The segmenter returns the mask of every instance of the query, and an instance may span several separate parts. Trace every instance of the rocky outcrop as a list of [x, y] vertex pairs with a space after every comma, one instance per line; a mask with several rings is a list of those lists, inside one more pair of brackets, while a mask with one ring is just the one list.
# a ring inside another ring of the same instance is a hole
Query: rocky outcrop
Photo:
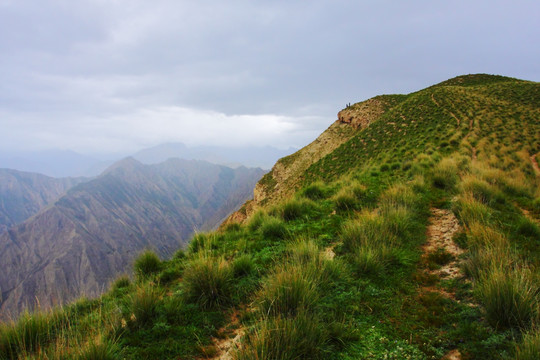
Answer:
[[349, 106], [338, 113], [338, 121], [342, 123], [348, 124], [356, 128], [365, 128], [372, 122], [380, 117], [385, 111], [387, 107], [385, 102], [378, 98], [373, 98], [366, 101]]

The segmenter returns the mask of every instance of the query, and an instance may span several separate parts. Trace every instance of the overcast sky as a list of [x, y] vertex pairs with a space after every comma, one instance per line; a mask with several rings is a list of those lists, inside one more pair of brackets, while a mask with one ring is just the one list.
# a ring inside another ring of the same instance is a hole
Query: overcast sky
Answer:
[[528, 1], [438, 1], [252, 0], [152, 0], [0, 0], [0, 151], [60, 148], [86, 153], [128, 152], [165, 142], [179, 141], [189, 144], [304, 146], [336, 120], [336, 114], [347, 102], [356, 102], [384, 93], [408, 93], [457, 75], [480, 72], [505, 75], [536, 81], [540, 81], [540, 1]]

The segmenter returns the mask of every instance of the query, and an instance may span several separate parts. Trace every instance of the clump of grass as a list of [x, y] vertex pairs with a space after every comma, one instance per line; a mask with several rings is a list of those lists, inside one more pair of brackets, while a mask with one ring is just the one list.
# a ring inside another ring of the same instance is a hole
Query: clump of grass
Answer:
[[371, 212], [363, 212], [357, 219], [348, 222], [344, 225], [341, 233], [341, 237], [343, 244], [343, 249], [347, 251], [352, 252], [359, 247], [390, 245], [394, 244], [396, 240], [395, 234], [390, 229], [384, 217]]
[[350, 188], [343, 188], [332, 198], [335, 204], [336, 210], [343, 212], [352, 211], [358, 209], [360, 206], [358, 199]]
[[233, 260], [232, 265], [232, 270], [234, 277], [242, 277], [248, 275], [254, 271], [255, 271], [255, 263], [251, 255], [247, 254], [243, 254]]
[[479, 280], [476, 288], [476, 292], [485, 309], [487, 318], [492, 325], [499, 328], [526, 328], [530, 326], [532, 322], [538, 319], [539, 311], [539, 303], [537, 295], [539, 288], [533, 282], [530, 270], [526, 268], [516, 268], [514, 269], [493, 269], [482, 274]]
[[60, 313], [45, 313], [37, 312], [33, 314], [25, 312], [19, 318], [16, 323], [8, 324], [0, 324], [0, 359], [14, 359], [18, 358], [17, 354], [33, 352], [39, 348], [46, 346], [54, 337], [57, 332], [59, 332], [62, 326], [62, 318]]
[[265, 217], [260, 226], [260, 230], [264, 238], [273, 239], [284, 239], [287, 233], [287, 229], [283, 221], [278, 218], [274, 217]]
[[257, 210], [249, 219], [249, 221], [247, 225], [247, 227], [250, 231], [254, 231], [258, 230], [264, 221], [268, 216], [265, 211], [261, 210]]
[[264, 285], [259, 295], [259, 307], [262, 314], [269, 315], [275, 315], [294, 316], [300, 311], [310, 311], [317, 301], [319, 297], [317, 289], [316, 279], [307, 272], [303, 266], [294, 264], [289, 264], [273, 272], [264, 283]]
[[96, 340], [89, 343], [75, 359], [80, 360], [117, 360], [122, 358], [121, 355], [120, 348], [116, 342], [107, 339], [102, 336]]
[[432, 181], [435, 187], [443, 189], [449, 190], [453, 189], [456, 185], [459, 179], [458, 170], [458, 162], [451, 158], [444, 158], [435, 166], [432, 172]]
[[415, 208], [418, 201], [418, 197], [410, 187], [403, 184], [395, 184], [386, 190], [382, 195], [379, 203], [381, 208], [398, 207], [403, 207], [411, 209]]
[[540, 227], [532, 220], [526, 217], [521, 217], [517, 225], [517, 232], [522, 235], [528, 237], [540, 239]]
[[379, 275], [385, 272], [389, 264], [393, 261], [394, 257], [391, 249], [387, 246], [382, 246], [378, 247], [368, 246], [358, 247], [351, 258], [351, 260], [354, 270], [360, 275]]
[[454, 211], [465, 225], [470, 226], [474, 223], [484, 224], [488, 224], [490, 220], [491, 216], [491, 211], [489, 207], [475, 199], [473, 195], [469, 192], [459, 195], [457, 200], [454, 204]]
[[386, 230], [388, 232], [398, 237], [403, 241], [409, 239], [409, 234], [415, 223], [413, 211], [409, 208], [402, 205], [386, 205], [380, 209], [380, 215], [382, 219], [382, 225]]
[[157, 311], [160, 302], [161, 294], [160, 289], [151, 283], [147, 283], [138, 286], [131, 298], [131, 314], [129, 318], [130, 322], [138, 326], [146, 326], [152, 323], [156, 319]]
[[232, 223], [228, 223], [224, 228], [224, 231], [227, 232], [236, 232], [241, 230], [242, 228], [241, 224], [240, 224], [236, 222], [230, 222]]
[[293, 244], [289, 246], [289, 250], [290, 256], [292, 262], [298, 264], [307, 264], [313, 262], [319, 263], [321, 259], [321, 251], [318, 245], [314, 241], [306, 239], [297, 239]]
[[537, 360], [540, 353], [540, 327], [535, 327], [524, 334], [520, 343], [517, 345], [515, 353], [515, 360]]
[[115, 280], [111, 288], [112, 288], [113, 291], [118, 291], [125, 288], [129, 287], [131, 285], [131, 281], [129, 277], [127, 275], [123, 275], [121, 276]]
[[460, 184], [460, 190], [463, 192], [470, 193], [478, 201], [484, 204], [489, 205], [497, 202], [501, 203], [505, 201], [503, 194], [494, 186], [483, 180], [473, 175], [468, 175], [463, 178]]
[[478, 223], [472, 223], [467, 238], [467, 245], [469, 249], [469, 254], [467, 259], [463, 262], [462, 267], [466, 275], [474, 279], [478, 279], [482, 273], [494, 269], [502, 269], [512, 267], [515, 261], [509, 242], [505, 235], [488, 226]]
[[196, 233], [190, 241], [188, 249], [190, 253], [194, 254], [199, 252], [203, 250], [208, 250], [216, 248], [216, 238], [214, 234], [200, 233]]
[[161, 260], [159, 258], [156, 253], [151, 250], [147, 249], [140, 254], [135, 260], [134, 265], [134, 270], [136, 275], [138, 279], [144, 279], [149, 277], [157, 273], [161, 270], [162, 266]]
[[305, 197], [312, 200], [316, 200], [325, 199], [328, 195], [328, 190], [324, 183], [320, 182], [314, 182], [301, 190], [300, 194]]
[[223, 259], [218, 259], [202, 254], [189, 262], [184, 271], [184, 284], [186, 291], [187, 299], [197, 303], [203, 308], [212, 308], [229, 304], [232, 298], [232, 287], [233, 273], [228, 262]]
[[504, 181], [502, 183], [502, 190], [509, 195], [525, 197], [531, 197], [533, 192], [525, 175], [521, 171], [513, 170], [509, 175], [504, 177]]
[[298, 199], [292, 199], [284, 203], [278, 211], [283, 219], [286, 221], [290, 221], [298, 219], [302, 217], [308, 216], [311, 211], [317, 206], [312, 200], [303, 198]]
[[284, 360], [311, 359], [317, 360], [326, 358], [327, 354], [323, 349], [329, 340], [329, 335], [325, 325], [320, 322], [317, 318], [309, 314], [304, 313], [300, 313], [295, 317], [270, 317], [259, 321], [252, 331], [246, 336], [243, 345], [233, 355], [233, 359], [238, 360], [252, 360], [261, 359]]

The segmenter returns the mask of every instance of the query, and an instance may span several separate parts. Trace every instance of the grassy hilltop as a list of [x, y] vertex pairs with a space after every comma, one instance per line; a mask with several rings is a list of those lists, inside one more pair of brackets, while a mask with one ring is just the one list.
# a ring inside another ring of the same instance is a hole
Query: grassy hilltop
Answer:
[[230, 218], [220, 231], [195, 235], [186, 251], [179, 250], [172, 259], [163, 262], [151, 250], [141, 254], [134, 264], [134, 278], [120, 277], [106, 294], [97, 299], [81, 299], [71, 305], [49, 313], [26, 314], [16, 322], [0, 326], [0, 359], [444, 359], [537, 359], [540, 352], [540, 110], [540, 84], [500, 76], [472, 75], [458, 77], [408, 95], [381, 96], [344, 108], [337, 122], [309, 146], [282, 160], [257, 185], [255, 199]]

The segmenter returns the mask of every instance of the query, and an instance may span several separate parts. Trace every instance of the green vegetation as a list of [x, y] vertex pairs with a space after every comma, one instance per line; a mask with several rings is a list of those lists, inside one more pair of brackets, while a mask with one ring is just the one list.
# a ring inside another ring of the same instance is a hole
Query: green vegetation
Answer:
[[[134, 262], [135, 282], [126, 277], [118, 279], [107, 293], [95, 300], [82, 299], [55, 312], [22, 315], [18, 321], [0, 326], [0, 359], [124, 359], [189, 359], [212, 358], [221, 354], [215, 340], [239, 337], [241, 346], [232, 346], [232, 359], [440, 359], [452, 351], [459, 351], [464, 359], [537, 359], [539, 351], [540, 297], [540, 231], [540, 179], [531, 164], [530, 155], [540, 153], [540, 84], [501, 77], [476, 75], [459, 77], [409, 95], [385, 97], [384, 112], [366, 128], [357, 130], [350, 138], [325, 157], [309, 165], [288, 197], [265, 199], [243, 223], [226, 226], [222, 231], [196, 234], [186, 251], [180, 251], [169, 260], [162, 261], [149, 251], [144, 253]], [[464, 251], [457, 255], [442, 246], [427, 254], [425, 247], [433, 208], [452, 212], [458, 219], [460, 228], [452, 238]], [[282, 184], [269, 173], [260, 183], [268, 190]], [[454, 263], [462, 271], [455, 277], [442, 275], [442, 269]], [[298, 156], [293, 154], [280, 165], [294, 165]], [[365, 103], [351, 105], [350, 109], [361, 109]]]

